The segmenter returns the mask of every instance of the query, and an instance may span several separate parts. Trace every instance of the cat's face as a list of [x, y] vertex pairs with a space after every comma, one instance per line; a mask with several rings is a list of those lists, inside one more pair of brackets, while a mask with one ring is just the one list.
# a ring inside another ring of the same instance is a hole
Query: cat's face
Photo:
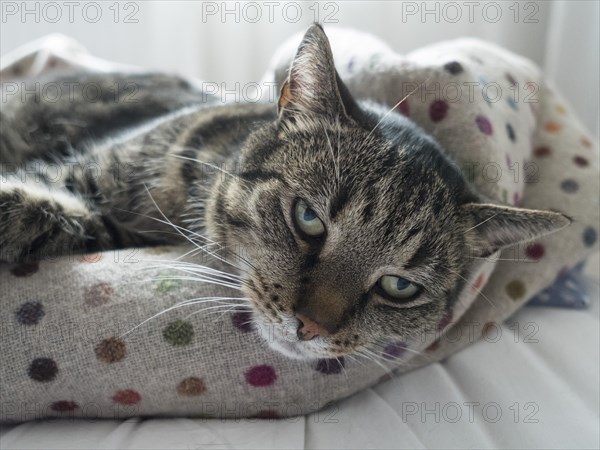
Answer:
[[[469, 261], [464, 254], [465, 240], [463, 223], [454, 194], [442, 175], [432, 168], [432, 158], [440, 158], [432, 147], [430, 157], [415, 157], [410, 146], [368, 135], [368, 131], [353, 123], [331, 123], [317, 119], [283, 131], [276, 127], [260, 132], [242, 162], [242, 180], [245, 168], [265, 177], [248, 183], [241, 181], [231, 199], [231, 210], [248, 216], [252, 227], [232, 229], [227, 242], [245, 250], [243, 256], [250, 259], [253, 267], [246, 269], [255, 289], [248, 292], [256, 311], [254, 319], [277, 348], [302, 355], [328, 357], [346, 354], [362, 346], [391, 341], [406, 341], [420, 331], [434, 331], [464, 281], [460, 277]], [[299, 313], [325, 327], [325, 332], [311, 340], [301, 341], [297, 335]], [[268, 153], [269, 158], [255, 165], [255, 161]], [[416, 136], [407, 137], [407, 142], [419, 139], [418, 132]]]
[[[539, 227], [522, 226], [526, 213], [517, 209], [482, 205], [436, 143], [406, 119], [394, 114], [379, 122], [384, 115], [355, 104], [337, 77], [326, 37], [320, 27], [312, 27], [304, 39], [282, 92], [279, 121], [255, 132], [246, 143], [240, 163], [239, 178], [224, 178], [218, 185], [209, 225], [212, 237], [239, 255], [249, 286], [245, 288], [254, 309], [253, 321], [272, 347], [293, 358], [333, 358], [369, 348], [419, 341], [423, 332], [431, 335], [459, 297], [476, 256], [485, 256], [506, 245], [534, 236], [562, 224], [559, 214], [547, 213], [542, 217], [527, 217]], [[508, 233], [513, 221], [520, 225]]]

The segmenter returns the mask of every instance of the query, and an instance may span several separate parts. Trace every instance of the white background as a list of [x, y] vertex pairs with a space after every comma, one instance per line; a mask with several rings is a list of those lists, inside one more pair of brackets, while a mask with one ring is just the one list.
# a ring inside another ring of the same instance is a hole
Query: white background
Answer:
[[399, 52], [407, 52], [426, 44], [464, 36], [474, 36], [492, 41], [534, 60], [558, 86], [591, 131], [599, 135], [599, 4], [598, 0], [578, 1], [477, 1], [435, 2], [410, 1], [290, 2], [274, 1], [269, 3], [259, 2], [141, 1], [132, 2], [96, 1], [21, 2], [3, 0], [0, 36], [0, 54], [4, 54], [24, 43], [52, 32], [59, 32], [75, 38], [96, 55], [110, 60], [191, 75], [212, 82], [241, 83], [260, 80], [274, 49], [291, 34], [304, 29], [313, 21], [325, 22], [325, 27], [334, 25], [358, 28], [375, 34]]

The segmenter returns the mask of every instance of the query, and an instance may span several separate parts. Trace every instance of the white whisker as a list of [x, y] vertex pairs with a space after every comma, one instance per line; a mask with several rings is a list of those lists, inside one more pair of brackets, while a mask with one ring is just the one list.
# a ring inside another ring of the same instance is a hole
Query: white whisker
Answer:
[[[166, 313], [175, 309], [200, 303], [213, 301], [218, 302], [221, 300], [235, 300], [238, 298], [218, 297], [208, 297], [206, 298], [200, 298], [183, 301], [161, 311], [146, 319], [126, 332], [121, 335], [120, 338], [125, 337], [130, 334], [137, 329], [150, 321]], [[242, 300], [248, 300], [243, 298]]]
[[369, 355], [365, 353], [363, 353], [365, 349], [361, 350], [357, 350], [354, 355], [360, 356], [366, 359], [375, 363], [382, 368], [385, 372], [385, 373], [390, 374], [392, 373], [390, 369], [386, 367], [379, 361], [373, 358]]
[[368, 135], [366, 139], [365, 140], [369, 138], [371, 135], [376, 129], [387, 117], [390, 113], [391, 113], [404, 101], [418, 90], [432, 78], [431, 76], [421, 83], [412, 91], [403, 98], [398, 102], [388, 111], [386, 113], [377, 123]]

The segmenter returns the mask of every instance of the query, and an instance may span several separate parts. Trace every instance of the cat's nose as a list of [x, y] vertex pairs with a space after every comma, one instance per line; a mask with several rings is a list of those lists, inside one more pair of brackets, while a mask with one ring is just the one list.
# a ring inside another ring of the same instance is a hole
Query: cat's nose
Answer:
[[297, 312], [295, 315], [299, 321], [299, 325], [297, 329], [297, 337], [301, 340], [305, 341], [310, 340], [318, 336], [324, 337], [329, 335], [329, 332], [323, 327], [316, 322], [305, 315]]

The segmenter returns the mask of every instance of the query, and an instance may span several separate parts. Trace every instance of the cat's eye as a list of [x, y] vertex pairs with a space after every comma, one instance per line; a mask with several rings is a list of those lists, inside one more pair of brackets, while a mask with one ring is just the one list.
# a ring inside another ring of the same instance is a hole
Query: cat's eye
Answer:
[[310, 237], [316, 238], [322, 236], [325, 232], [325, 226], [314, 210], [308, 206], [306, 202], [300, 199], [295, 203], [294, 217], [294, 221], [301, 232]]
[[380, 289], [393, 301], [402, 301], [410, 299], [416, 295], [420, 290], [420, 286], [404, 278], [396, 276], [387, 275], [381, 277], [378, 282]]

